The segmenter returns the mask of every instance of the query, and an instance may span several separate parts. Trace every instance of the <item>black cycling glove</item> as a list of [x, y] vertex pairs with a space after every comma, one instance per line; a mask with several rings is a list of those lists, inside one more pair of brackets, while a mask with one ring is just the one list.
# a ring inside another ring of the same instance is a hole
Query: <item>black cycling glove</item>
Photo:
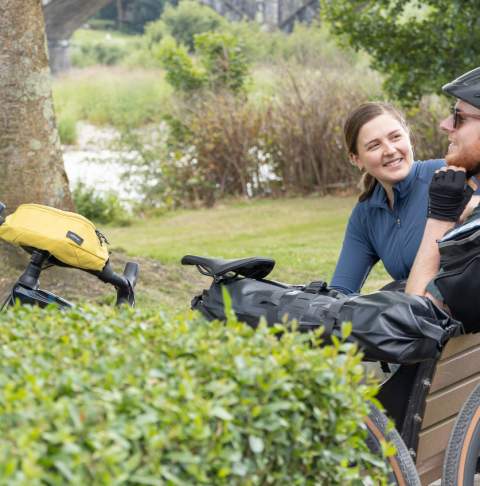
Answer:
[[429, 196], [428, 217], [434, 219], [446, 221], [456, 222], [459, 218], [469, 201], [474, 191], [467, 183], [467, 176], [465, 172], [450, 169], [435, 173], [432, 179], [429, 189]]

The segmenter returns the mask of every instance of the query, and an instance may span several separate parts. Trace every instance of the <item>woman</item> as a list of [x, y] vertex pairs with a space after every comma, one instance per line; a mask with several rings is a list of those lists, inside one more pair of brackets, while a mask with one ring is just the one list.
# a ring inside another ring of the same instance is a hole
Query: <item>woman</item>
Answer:
[[340, 256], [331, 283], [332, 287], [346, 294], [359, 292], [373, 265], [380, 260], [394, 280], [402, 280], [408, 277], [423, 234], [426, 220], [429, 184], [435, 171], [446, 164], [443, 160], [414, 161], [412, 145], [408, 127], [402, 115], [391, 105], [379, 102], [369, 102], [361, 105], [351, 112], [344, 125], [344, 134], [351, 162], [364, 172], [361, 183], [362, 192], [349, 220]]

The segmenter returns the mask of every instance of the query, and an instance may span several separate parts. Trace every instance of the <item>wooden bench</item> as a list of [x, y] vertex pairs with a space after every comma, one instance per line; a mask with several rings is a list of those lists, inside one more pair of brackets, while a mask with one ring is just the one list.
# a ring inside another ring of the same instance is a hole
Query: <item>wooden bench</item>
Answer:
[[426, 397], [422, 423], [419, 434], [416, 458], [417, 469], [424, 486], [441, 477], [442, 473], [444, 454], [455, 419], [460, 409], [477, 384], [480, 383], [480, 334], [471, 334], [452, 339], [447, 344], [434, 370], [430, 388]]

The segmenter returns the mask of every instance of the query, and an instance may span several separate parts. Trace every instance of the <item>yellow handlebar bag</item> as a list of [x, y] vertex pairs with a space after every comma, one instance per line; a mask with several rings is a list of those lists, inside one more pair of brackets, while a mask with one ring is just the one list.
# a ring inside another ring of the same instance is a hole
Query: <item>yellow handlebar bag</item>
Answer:
[[34, 248], [47, 251], [62, 263], [74, 267], [87, 270], [102, 270], [109, 257], [106, 238], [96, 229], [93, 223], [81, 215], [38, 204], [23, 204], [18, 207], [15, 212], [6, 217], [5, 221], [0, 227], [0, 238], [15, 245]]

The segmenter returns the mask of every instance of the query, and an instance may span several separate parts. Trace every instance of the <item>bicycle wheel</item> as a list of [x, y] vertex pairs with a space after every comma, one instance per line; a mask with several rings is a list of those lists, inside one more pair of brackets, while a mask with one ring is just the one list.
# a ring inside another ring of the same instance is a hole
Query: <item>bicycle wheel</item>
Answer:
[[387, 441], [394, 444], [396, 448], [396, 454], [388, 459], [391, 471], [389, 478], [389, 484], [401, 486], [421, 486], [420, 480], [415, 465], [403, 440], [397, 430], [393, 427], [387, 431], [388, 418], [376, 407], [370, 404], [370, 415], [364, 420], [368, 431], [367, 444], [369, 448], [374, 454], [381, 454], [381, 441]]
[[477, 470], [477, 462], [480, 456], [480, 385], [477, 385], [464, 404], [457, 416], [452, 433], [451, 433], [445, 456], [442, 482], [442, 486], [473, 486], [474, 482], [474, 477]]

